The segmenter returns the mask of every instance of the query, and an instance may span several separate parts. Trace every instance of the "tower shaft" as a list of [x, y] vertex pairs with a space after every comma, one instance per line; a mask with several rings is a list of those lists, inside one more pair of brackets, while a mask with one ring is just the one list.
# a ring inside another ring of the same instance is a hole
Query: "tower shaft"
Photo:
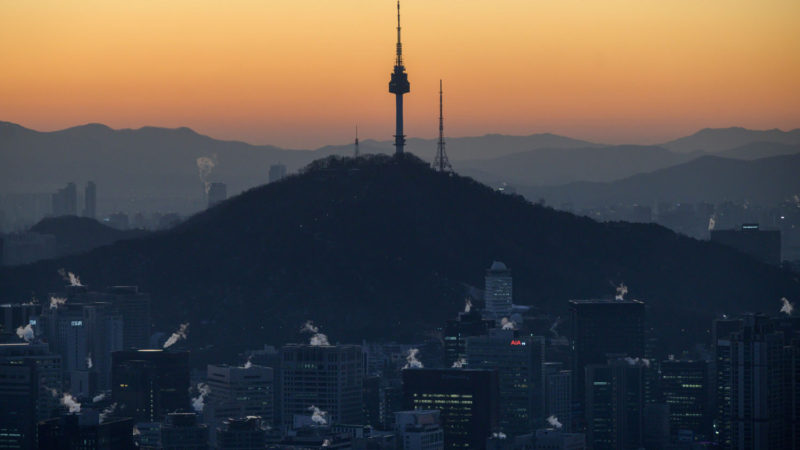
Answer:
[[440, 80], [439, 103], [439, 137], [437, 145], [437, 151], [433, 166], [435, 170], [440, 171], [438, 172], [453, 171], [445, 151], [445, 145], [443, 129], [443, 101], [442, 80]]
[[401, 29], [400, 22], [400, 5], [399, 0], [397, 2], [397, 32], [396, 59], [394, 68], [389, 85], [389, 92], [395, 94], [396, 98], [396, 126], [395, 139], [396, 155], [400, 155], [404, 153], [405, 137], [403, 127], [403, 94], [410, 92], [410, 86], [403, 62], [402, 57]]

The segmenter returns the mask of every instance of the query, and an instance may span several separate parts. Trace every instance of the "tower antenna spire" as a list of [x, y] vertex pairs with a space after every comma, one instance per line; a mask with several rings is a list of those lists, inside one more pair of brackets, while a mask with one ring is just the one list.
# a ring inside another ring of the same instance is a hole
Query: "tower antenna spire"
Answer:
[[394, 136], [395, 140], [396, 155], [400, 155], [404, 154], [405, 137], [403, 129], [403, 95], [410, 91], [410, 86], [403, 62], [402, 57], [401, 29], [400, 22], [400, 2], [397, 0], [397, 32], [396, 59], [389, 86], [389, 92], [396, 95], [396, 131]]
[[444, 171], [452, 172], [452, 167], [445, 151], [445, 145], [443, 129], [443, 98], [442, 81], [440, 78], [439, 103], [439, 137], [437, 145], [437, 153], [433, 165], [434, 169], [440, 172], [446, 172]]
[[356, 123], [355, 128], [355, 133], [354, 152], [354, 157], [359, 157], [359, 147], [358, 130], [358, 126]]

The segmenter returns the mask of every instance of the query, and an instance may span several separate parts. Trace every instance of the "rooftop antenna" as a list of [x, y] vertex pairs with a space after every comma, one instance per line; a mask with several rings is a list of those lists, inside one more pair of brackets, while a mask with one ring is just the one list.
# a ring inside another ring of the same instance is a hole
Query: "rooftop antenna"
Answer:
[[359, 157], [359, 146], [358, 131], [358, 127], [356, 124], [355, 129], [355, 133], [354, 152], [354, 157]]
[[439, 137], [437, 145], [437, 151], [433, 165], [434, 169], [440, 172], [452, 172], [452, 167], [445, 151], [445, 144], [443, 130], [443, 105], [442, 82], [440, 78], [439, 103]]

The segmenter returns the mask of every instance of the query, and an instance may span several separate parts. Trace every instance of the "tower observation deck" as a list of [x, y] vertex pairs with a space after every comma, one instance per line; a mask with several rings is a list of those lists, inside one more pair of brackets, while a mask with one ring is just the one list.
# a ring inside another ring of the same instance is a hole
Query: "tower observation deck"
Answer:
[[395, 141], [396, 155], [400, 155], [404, 153], [405, 137], [403, 130], [403, 95], [410, 91], [410, 86], [403, 62], [402, 57], [401, 29], [400, 22], [400, 4], [398, 0], [397, 5], [397, 30], [396, 61], [389, 85], [389, 92], [396, 95], [396, 124]]

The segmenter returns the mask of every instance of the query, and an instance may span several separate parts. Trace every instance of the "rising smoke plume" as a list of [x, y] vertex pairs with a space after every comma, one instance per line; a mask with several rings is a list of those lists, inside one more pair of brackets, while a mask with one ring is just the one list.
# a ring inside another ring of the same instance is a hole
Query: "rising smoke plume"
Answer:
[[106, 397], [106, 393], [104, 392], [93, 397], [92, 402], [95, 403], [102, 401]]
[[412, 348], [408, 350], [406, 358], [406, 363], [402, 369], [413, 369], [424, 368], [423, 363], [416, 358], [419, 352], [418, 348]]
[[192, 398], [191, 402], [194, 410], [198, 413], [203, 413], [205, 397], [210, 393], [211, 389], [207, 384], [203, 383], [198, 383], [197, 386], [198, 396]]
[[91, 353], [89, 353], [86, 357], [86, 364], [88, 369], [91, 369], [93, 366], [93, 362]]
[[189, 325], [188, 321], [187, 323], [181, 324], [178, 330], [171, 335], [163, 345], [163, 348], [167, 348], [173, 345], [182, 339], [186, 339], [187, 337], [186, 333]]
[[309, 342], [311, 346], [326, 346], [330, 345], [327, 336], [324, 334], [319, 332], [319, 328], [315, 326], [311, 320], [308, 320], [303, 326], [300, 330], [301, 333], [307, 333], [311, 334]]
[[246, 362], [245, 363], [242, 367], [245, 369], [247, 369], [251, 368], [253, 364], [252, 365], [251, 358], [252, 360], [252, 355], [249, 355]]
[[30, 323], [23, 326], [25, 327], [21, 326], [16, 329], [16, 333], [18, 337], [28, 342], [33, 341], [35, 334], [32, 326]]
[[493, 438], [502, 439], [506, 439], [507, 437], [507, 435], [505, 433], [501, 432], [494, 432], [492, 435]]
[[112, 404], [99, 413], [99, 419], [100, 423], [104, 423], [106, 419], [114, 413], [117, 406], [117, 403], [112, 403]]
[[782, 306], [780, 310], [780, 312], [784, 313], [788, 316], [791, 316], [793, 312], [794, 307], [794, 303], [789, 302], [787, 298], [783, 297], [782, 299], [781, 297]]
[[624, 359], [629, 365], [636, 366], [640, 365], [646, 367], [650, 367], [650, 360], [646, 358], [642, 358], [636, 357], [638, 358], [625, 357]]
[[69, 413], [79, 413], [81, 410], [81, 404], [69, 393], [63, 393], [60, 403], [64, 406], [68, 408]]
[[551, 426], [557, 429], [561, 429], [564, 425], [559, 421], [557, 417], [553, 415], [550, 415], [546, 420], [550, 426]]
[[464, 313], [469, 313], [471, 310], [472, 306], [473, 306], [470, 298], [466, 298], [465, 301]]
[[713, 215], [710, 217], [709, 218], [708, 227], [708, 231], [712, 231], [715, 229], [716, 221]]
[[461, 358], [453, 362], [451, 367], [454, 368], [464, 368], [467, 364], [465, 358]]
[[501, 328], [504, 330], [515, 330], [517, 329], [517, 325], [515, 321], [510, 320], [506, 317], [501, 318]]
[[50, 301], [49, 305], [50, 309], [54, 309], [59, 308], [57, 307], [66, 303], [67, 299], [62, 297], [50, 297]]
[[64, 280], [69, 282], [70, 286], [84, 286], [81, 282], [79, 277], [72, 272], [67, 272], [62, 268], [58, 270], [59, 274]]
[[199, 176], [204, 185], [205, 191], [207, 194], [209, 189], [210, 183], [208, 180], [208, 178], [216, 165], [216, 154], [211, 157], [200, 157], [196, 159], [196, 163], [198, 170]]
[[315, 426], [324, 426], [328, 424], [328, 420], [327, 417], [328, 413], [313, 405], [312, 405], [307, 409], [312, 412], [311, 419]]
[[560, 336], [557, 330], [557, 329], [561, 322], [560, 316], [558, 317], [557, 317], [553, 324], [551, 326], [549, 330], [554, 336], [557, 340]]
[[616, 287], [616, 294], [615, 299], [618, 301], [623, 301], [625, 297], [625, 296], [628, 292], [628, 288], [624, 283], [620, 283], [620, 285]]

